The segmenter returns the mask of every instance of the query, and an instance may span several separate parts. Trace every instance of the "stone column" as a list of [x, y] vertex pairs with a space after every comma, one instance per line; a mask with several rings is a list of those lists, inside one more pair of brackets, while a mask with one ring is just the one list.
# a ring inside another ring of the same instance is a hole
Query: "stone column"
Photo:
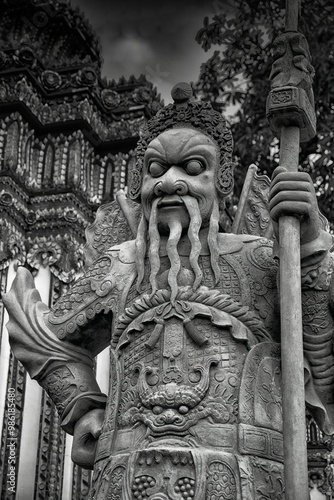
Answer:
[[71, 435], [67, 434], [66, 436], [65, 455], [64, 462], [63, 477], [62, 500], [71, 500], [72, 496], [72, 487], [73, 467], [73, 463], [71, 459], [71, 453], [73, 438]]
[[108, 347], [97, 356], [96, 365], [96, 378], [100, 388], [103, 393], [108, 394], [109, 386], [109, 370], [110, 354], [110, 350]]
[[[39, 441], [38, 437], [40, 429], [40, 421], [42, 388], [34, 381], [27, 377], [25, 395], [20, 452], [18, 469], [17, 496], [20, 500], [33, 500], [34, 498], [36, 465], [38, 453], [38, 445]], [[49, 268], [41, 266], [35, 279], [35, 285], [41, 296], [43, 302], [49, 304], [50, 286], [50, 279], [51, 277]]]

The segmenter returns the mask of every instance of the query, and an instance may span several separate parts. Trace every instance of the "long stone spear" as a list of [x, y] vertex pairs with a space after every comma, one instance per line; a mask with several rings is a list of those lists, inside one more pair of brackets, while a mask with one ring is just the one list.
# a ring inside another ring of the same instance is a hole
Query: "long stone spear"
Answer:
[[[285, 216], [279, 219], [280, 292], [283, 405], [285, 500], [309, 500], [305, 414], [305, 405], [301, 287], [300, 250], [300, 223], [297, 217]], [[298, 26], [299, 0], [286, 0], [285, 32], [274, 42], [277, 52], [272, 71], [272, 88], [267, 101], [267, 115], [271, 126], [280, 140], [280, 166], [284, 166], [289, 171], [298, 171], [300, 142], [312, 138], [315, 134], [315, 116], [311, 83], [313, 69], [308, 60], [309, 54], [306, 39], [297, 32]], [[306, 65], [302, 68], [296, 62], [297, 55], [305, 57]]]

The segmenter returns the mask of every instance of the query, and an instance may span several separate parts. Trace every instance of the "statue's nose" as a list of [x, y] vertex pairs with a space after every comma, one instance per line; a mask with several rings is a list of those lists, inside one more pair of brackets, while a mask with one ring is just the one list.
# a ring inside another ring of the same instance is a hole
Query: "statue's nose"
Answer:
[[186, 195], [188, 192], [188, 187], [186, 182], [182, 180], [175, 178], [175, 173], [174, 175], [170, 168], [165, 174], [161, 180], [156, 184], [154, 188], [154, 192], [156, 196], [171, 195], [176, 194], [180, 196]]

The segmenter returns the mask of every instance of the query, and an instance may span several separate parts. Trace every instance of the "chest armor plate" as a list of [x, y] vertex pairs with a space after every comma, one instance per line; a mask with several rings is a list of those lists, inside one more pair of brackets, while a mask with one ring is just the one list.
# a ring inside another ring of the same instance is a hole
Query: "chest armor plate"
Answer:
[[257, 337], [252, 315], [229, 297], [218, 292], [203, 292], [199, 301], [193, 292], [187, 289], [181, 291], [173, 305], [164, 294], [158, 299], [142, 298], [121, 317], [116, 328], [117, 347], [112, 351], [112, 389], [108, 405], [105, 425], [97, 455], [94, 499], [107, 498], [112, 490], [115, 500], [131, 500], [138, 498], [161, 500], [191, 498], [198, 500], [223, 498], [229, 500], [258, 499], [253, 483], [261, 486], [269, 478], [263, 470], [270, 470], [270, 481], [282, 484], [281, 394], [279, 352], [278, 346], [268, 341], [261, 343]]

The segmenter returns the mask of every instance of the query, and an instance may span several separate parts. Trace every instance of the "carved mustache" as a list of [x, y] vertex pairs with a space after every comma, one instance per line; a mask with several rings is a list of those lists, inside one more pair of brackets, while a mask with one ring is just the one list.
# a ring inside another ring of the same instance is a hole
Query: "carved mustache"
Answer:
[[158, 208], [170, 205], [172, 206], [176, 205], [180, 205], [180, 206], [185, 204], [183, 198], [184, 196], [188, 196], [196, 199], [199, 203], [203, 203], [205, 200], [203, 196], [197, 192], [183, 180], [179, 180], [172, 183], [168, 182], [160, 181], [156, 183], [152, 191], [152, 195], [146, 200], [146, 204], [149, 205], [158, 198]]
[[161, 207], [175, 206], [180, 205], [184, 205], [184, 202], [182, 198], [178, 195], [166, 195], [162, 197], [161, 197], [158, 202], [158, 208]]

